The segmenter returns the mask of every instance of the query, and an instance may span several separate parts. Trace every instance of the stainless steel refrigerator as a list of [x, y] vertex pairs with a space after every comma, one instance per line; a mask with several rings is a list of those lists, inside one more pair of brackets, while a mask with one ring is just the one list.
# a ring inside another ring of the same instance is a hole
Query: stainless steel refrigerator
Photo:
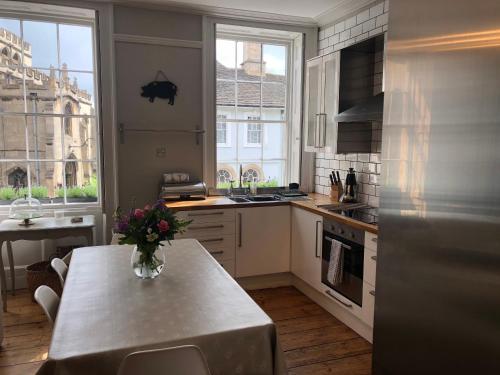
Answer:
[[500, 374], [500, 0], [390, 0], [388, 41], [386, 50], [384, 119], [382, 153], [382, 186], [374, 334], [374, 351], [373, 366], [375, 375]]

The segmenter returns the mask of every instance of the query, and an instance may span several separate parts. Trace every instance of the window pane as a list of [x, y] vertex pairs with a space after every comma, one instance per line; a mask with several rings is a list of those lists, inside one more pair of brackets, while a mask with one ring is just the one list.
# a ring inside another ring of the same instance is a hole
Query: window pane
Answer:
[[67, 190], [67, 202], [70, 203], [96, 202], [98, 194], [97, 173], [97, 164], [93, 162], [85, 162], [74, 160], [65, 162], [64, 172]]
[[238, 81], [255, 81], [260, 82], [262, 75], [262, 47], [260, 43], [256, 42], [245, 42], [237, 42], [237, 77]]
[[59, 90], [60, 75], [59, 71], [55, 69], [39, 69], [25, 68], [26, 86], [26, 111], [30, 113], [59, 114], [61, 113], [60, 104], [60, 88]]
[[228, 40], [221, 39], [217, 39], [216, 44], [216, 73], [217, 79], [225, 79], [234, 80], [235, 78], [236, 54], [236, 42]]
[[36, 67], [43, 68], [58, 67], [57, 38], [57, 25], [54, 23], [34, 21], [23, 21], [23, 33], [24, 41], [29, 44], [25, 46], [23, 65], [27, 67]]
[[235, 107], [236, 103], [235, 92], [235, 85], [234, 81], [230, 82], [221, 81], [217, 81], [217, 85], [216, 89], [217, 93], [217, 115], [223, 115], [227, 118], [234, 119], [235, 117]]
[[264, 120], [276, 120], [285, 121], [286, 94], [286, 85], [279, 83], [263, 83], [262, 88], [262, 103], [263, 101], [262, 115]]
[[63, 182], [62, 178], [63, 162], [57, 162], [35, 161], [29, 163], [31, 187], [31, 193], [32, 197], [38, 199], [43, 203], [63, 203]]
[[97, 154], [96, 145], [96, 131], [95, 120], [91, 118], [73, 117], [74, 118], [65, 117], [63, 120], [64, 144], [65, 145], [64, 158], [67, 159], [90, 160], [95, 160]]
[[93, 71], [93, 45], [92, 28], [89, 26], [71, 25], [59, 24], [60, 52], [61, 65], [66, 64], [68, 69], [77, 70], [82, 70]]
[[0, 116], [0, 159], [27, 159], [26, 148], [26, 140], [25, 136], [26, 126], [25, 128], [26, 121], [25, 116]]
[[27, 163], [23, 162], [0, 162], [0, 205], [9, 205], [14, 200], [28, 194], [28, 190]]
[[19, 65], [21, 62], [21, 54], [22, 50], [21, 46], [20, 29], [20, 24], [19, 20], [4, 18], [0, 18], [0, 64], [4, 66], [6, 65], [10, 66]]
[[22, 75], [22, 69], [18, 70], [12, 70], [3, 66], [0, 70], [5, 71], [0, 76], [0, 112], [19, 112], [24, 113], [25, 111], [23, 87]]
[[247, 119], [249, 115], [254, 115], [260, 116], [261, 87], [260, 83], [255, 83], [237, 82], [237, 119]]
[[92, 73], [82, 73], [62, 70], [61, 73], [61, 86], [63, 100], [67, 101], [70, 100], [75, 104], [73, 114], [88, 115], [95, 115], [94, 104], [95, 99], [94, 96], [94, 77]]
[[265, 64], [266, 71], [265, 69], [264, 81], [269, 82], [284, 82], [286, 75], [287, 58], [286, 55], [286, 48], [287, 47], [283, 46], [264, 44], [263, 47], [263, 60]]
[[29, 153], [30, 159], [55, 159], [62, 160], [63, 156], [63, 149], [61, 133], [61, 119], [58, 117], [49, 117], [27, 116], [27, 122]]

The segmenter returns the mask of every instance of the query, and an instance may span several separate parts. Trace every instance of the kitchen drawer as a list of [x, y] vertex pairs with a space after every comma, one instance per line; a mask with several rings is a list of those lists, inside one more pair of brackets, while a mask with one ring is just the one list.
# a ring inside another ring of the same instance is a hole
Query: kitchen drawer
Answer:
[[364, 247], [374, 251], [376, 252], [377, 250], [377, 244], [378, 236], [379, 235], [368, 232], [365, 232], [365, 242]]
[[210, 222], [202, 223], [196, 222], [198, 223], [192, 223], [186, 228], [185, 232], [176, 235], [176, 238], [193, 238], [197, 239], [204, 238], [208, 236], [217, 238], [222, 236], [235, 234], [235, 222]]
[[365, 248], [364, 251], [364, 262], [363, 266], [364, 270], [363, 275], [363, 281], [375, 287], [376, 275], [376, 260], [377, 254], [375, 251]]
[[235, 235], [215, 236], [204, 236], [197, 238], [197, 239], [206, 250], [217, 260], [234, 259], [235, 257]]
[[179, 219], [192, 220], [191, 224], [208, 223], [233, 222], [235, 221], [235, 213], [234, 209], [215, 209], [213, 210], [203, 210], [181, 211], [177, 212], [176, 215]]
[[356, 304], [332, 289], [328, 287], [323, 285], [324, 286], [323, 290], [323, 294], [328, 298], [334, 303], [344, 309], [348, 311], [360, 319], [362, 319], [362, 308]]
[[224, 268], [229, 275], [233, 277], [235, 276], [235, 260], [233, 259], [229, 259], [231, 260], [226, 260], [218, 261], [220, 265]]
[[372, 327], [373, 327], [374, 317], [375, 292], [375, 288], [368, 283], [364, 283], [363, 288], [363, 300], [362, 319], [365, 323]]

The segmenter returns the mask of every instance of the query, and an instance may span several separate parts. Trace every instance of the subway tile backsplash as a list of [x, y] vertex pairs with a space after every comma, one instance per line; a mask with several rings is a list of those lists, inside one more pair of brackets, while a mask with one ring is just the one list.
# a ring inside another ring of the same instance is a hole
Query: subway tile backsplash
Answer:
[[[350, 167], [355, 168], [358, 185], [359, 201], [379, 208], [381, 160], [380, 156], [382, 124], [374, 124], [372, 131], [372, 149], [375, 153], [365, 153], [326, 155], [322, 153], [316, 153], [315, 184], [315, 192], [330, 195], [330, 184], [329, 175], [332, 170], [339, 170], [343, 182], [345, 182], [347, 172]], [[387, 30], [389, 3], [387, 0], [373, 5], [347, 17], [331, 25], [321, 28], [319, 34], [319, 55], [327, 54], [379, 34]], [[374, 94], [379, 93], [382, 88], [381, 75], [376, 77]], [[378, 69], [381, 73], [383, 66], [381, 60], [377, 59], [380, 63]]]

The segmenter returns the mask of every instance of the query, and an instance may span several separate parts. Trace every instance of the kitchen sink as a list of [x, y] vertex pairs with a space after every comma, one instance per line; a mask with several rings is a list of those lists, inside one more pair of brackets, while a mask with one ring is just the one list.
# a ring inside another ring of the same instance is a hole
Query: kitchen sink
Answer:
[[231, 200], [237, 203], [246, 203], [250, 202], [250, 200], [246, 198], [242, 197], [227, 197]]

